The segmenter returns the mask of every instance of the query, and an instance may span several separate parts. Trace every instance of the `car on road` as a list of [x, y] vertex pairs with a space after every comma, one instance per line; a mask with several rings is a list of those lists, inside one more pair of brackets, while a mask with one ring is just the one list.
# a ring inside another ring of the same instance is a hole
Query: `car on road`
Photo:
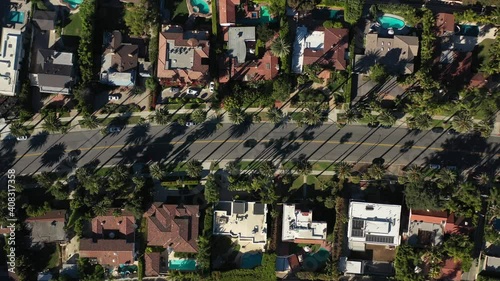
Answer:
[[199, 92], [199, 90], [194, 88], [189, 88], [188, 90], [188, 94], [195, 96], [198, 96]]
[[28, 139], [28, 136], [20, 136], [16, 138], [18, 141], [23, 141]]
[[186, 122], [185, 126], [188, 127], [194, 126], [196, 124], [193, 122], [189, 121], [187, 122]]
[[443, 132], [444, 130], [444, 128], [442, 127], [435, 127], [430, 130], [434, 133], [439, 133], [439, 134]]
[[257, 145], [258, 141], [254, 139], [249, 139], [245, 141], [243, 145], [244, 147], [251, 148], [255, 147]]
[[429, 164], [429, 168], [434, 170], [438, 170], [442, 167], [438, 164]]
[[215, 83], [214, 82], [210, 82], [209, 87], [210, 94], [211, 93], [213, 93], [215, 89]]
[[116, 94], [111, 94], [108, 96], [108, 100], [110, 101], [115, 100], [119, 100], [120, 98], [120, 96]]
[[113, 127], [109, 127], [108, 130], [109, 133], [119, 133], [121, 130], [121, 128], [116, 126], [111, 126]]
[[454, 129], [449, 129], [447, 132], [447, 134], [452, 135], [458, 135], [459, 133]]

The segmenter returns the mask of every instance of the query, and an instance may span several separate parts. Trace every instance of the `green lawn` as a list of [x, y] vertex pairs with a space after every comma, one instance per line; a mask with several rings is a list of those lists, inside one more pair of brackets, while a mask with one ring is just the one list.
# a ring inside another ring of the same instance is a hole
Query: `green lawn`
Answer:
[[56, 244], [55, 246], [55, 250], [51, 255], [46, 269], [50, 269], [58, 267], [59, 265], [60, 248], [59, 245]]
[[63, 35], [76, 36], [80, 36], [80, 32], [82, 27], [82, 20], [78, 13], [74, 13], [76, 14], [71, 14], [67, 20], [67, 24], [63, 29]]
[[479, 49], [480, 51], [478, 55], [479, 62], [482, 64], [486, 64], [490, 61], [489, 50], [495, 41], [494, 39], [486, 39], [479, 44]]
[[98, 169], [96, 172], [96, 176], [101, 176], [99, 177], [105, 176], [109, 173], [112, 168], [113, 167], [105, 167]]
[[293, 181], [292, 185], [289, 190], [290, 191], [297, 190], [302, 187], [302, 186], [304, 183], [304, 177], [300, 175]]
[[332, 162], [316, 162], [312, 164], [312, 170], [323, 171], [335, 171], [334, 166]]
[[253, 169], [257, 169], [259, 166], [259, 162], [257, 161], [240, 161], [240, 169], [242, 170]]
[[180, 21], [184, 18], [187, 18], [188, 14], [189, 14], [186, 2], [186, 0], [182, 0], [181, 2], [177, 3], [175, 4], [177, 4], [175, 8], [172, 16], [172, 20], [176, 21]]

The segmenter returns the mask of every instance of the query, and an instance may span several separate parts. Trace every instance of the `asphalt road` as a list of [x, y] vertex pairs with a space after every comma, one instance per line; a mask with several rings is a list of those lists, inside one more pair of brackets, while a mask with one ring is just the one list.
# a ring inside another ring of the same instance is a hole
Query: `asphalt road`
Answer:
[[384, 163], [388, 165], [429, 164], [451, 165], [466, 169], [480, 165], [486, 169], [495, 169], [500, 166], [499, 157], [500, 138], [493, 137], [487, 140], [472, 136], [452, 136], [445, 133], [439, 134], [428, 131], [418, 133], [410, 132], [404, 128], [369, 128], [365, 126], [347, 126], [339, 130], [333, 125], [326, 125], [312, 129], [300, 128], [293, 124], [276, 128], [271, 124], [259, 124], [248, 126], [233, 126], [227, 123], [217, 131], [214, 124], [205, 124], [187, 128], [180, 125], [124, 128], [120, 133], [103, 137], [98, 131], [86, 131], [70, 133], [65, 135], [36, 135], [25, 141], [17, 142], [4, 141], [0, 147], [0, 168], [3, 173], [9, 168], [15, 168], [18, 175], [80, 166], [95, 161], [100, 165], [155, 161], [159, 160], [170, 163], [193, 159], [213, 161], [225, 159], [267, 159], [279, 162], [288, 159], [296, 159], [302, 155], [311, 160], [346, 161], [358, 163], [370, 163], [377, 158], [383, 159]]

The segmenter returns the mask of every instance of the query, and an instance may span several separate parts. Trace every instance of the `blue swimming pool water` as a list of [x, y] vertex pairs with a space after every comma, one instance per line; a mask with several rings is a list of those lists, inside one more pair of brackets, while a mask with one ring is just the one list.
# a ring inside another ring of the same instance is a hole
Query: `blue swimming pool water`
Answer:
[[477, 37], [479, 34], [479, 27], [474, 25], [459, 25], [457, 29], [458, 29], [456, 33], [457, 35], [468, 36]]
[[10, 11], [9, 16], [9, 21], [12, 23], [23, 23], [24, 21], [24, 16], [25, 18], [24, 12], [14, 11]]
[[63, 0], [63, 2], [67, 3], [72, 9], [76, 9], [83, 1], [84, 0]]
[[328, 259], [330, 255], [330, 252], [326, 249], [321, 247], [318, 251], [312, 254], [307, 255], [304, 260], [304, 266], [310, 270], [316, 270], [325, 266]]
[[237, 19], [237, 23], [240, 24], [249, 25], [253, 25], [266, 24], [277, 21], [276, 20], [276, 18], [271, 17], [268, 7], [264, 6], [260, 6], [260, 17], [255, 19], [247, 18], [245, 18]]
[[192, 259], [184, 259], [180, 260], [169, 260], [169, 269], [172, 270], [192, 271], [196, 270], [196, 261]]
[[391, 28], [396, 29], [400, 29], [404, 27], [405, 26], [405, 22], [404, 21], [397, 18], [386, 15], [385, 15], [378, 18], [378, 21], [381, 26], [386, 29]]
[[258, 266], [262, 265], [262, 257], [263, 257], [261, 253], [244, 253], [241, 260], [241, 265], [240, 267], [244, 269], [252, 269]]
[[207, 2], [204, 0], [191, 0], [191, 3], [193, 7], [197, 7], [198, 8], [198, 12], [202, 14], [208, 14], [210, 11], [210, 9]]

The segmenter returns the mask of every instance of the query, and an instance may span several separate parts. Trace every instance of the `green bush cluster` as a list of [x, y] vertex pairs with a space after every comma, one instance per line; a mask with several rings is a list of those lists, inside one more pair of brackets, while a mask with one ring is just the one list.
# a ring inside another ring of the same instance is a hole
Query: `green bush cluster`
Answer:
[[79, 63], [80, 73], [81, 80], [84, 85], [88, 83], [92, 80], [93, 76], [94, 62], [93, 52], [94, 46], [94, 30], [96, 7], [96, 0], [86, 0], [80, 5], [79, 12], [80, 16], [82, 20], [82, 24], [80, 36], [80, 40], [78, 50], [78, 59]]

